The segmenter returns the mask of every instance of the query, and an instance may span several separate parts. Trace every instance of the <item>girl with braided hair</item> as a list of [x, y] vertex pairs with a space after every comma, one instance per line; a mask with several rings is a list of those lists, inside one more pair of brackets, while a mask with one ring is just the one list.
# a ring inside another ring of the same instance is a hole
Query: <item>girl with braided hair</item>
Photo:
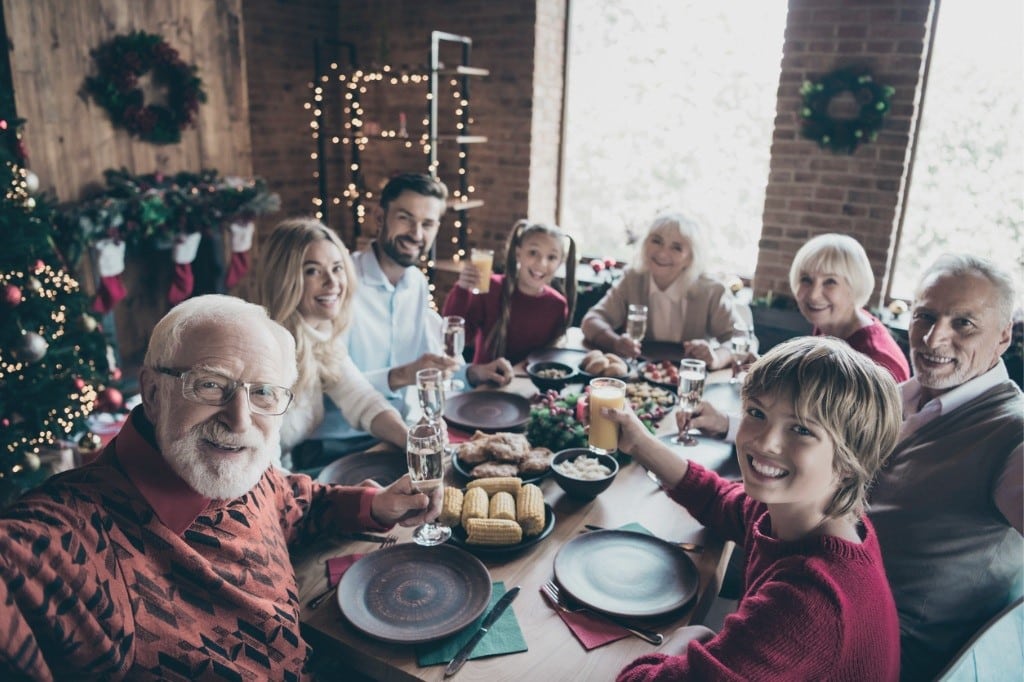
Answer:
[[[486, 293], [472, 294], [479, 281], [480, 272], [467, 260], [462, 269], [456, 286], [449, 292], [443, 307], [443, 315], [457, 315], [465, 318], [467, 339], [474, 344], [474, 363], [485, 363], [504, 356], [513, 364], [523, 361], [532, 351], [554, 345], [564, 334], [572, 318], [576, 295], [575, 263], [576, 253], [574, 241], [557, 227], [521, 220], [511, 230], [507, 244], [504, 274], [492, 274], [490, 290]], [[552, 282], [558, 270], [565, 264], [565, 294], [553, 288]]]

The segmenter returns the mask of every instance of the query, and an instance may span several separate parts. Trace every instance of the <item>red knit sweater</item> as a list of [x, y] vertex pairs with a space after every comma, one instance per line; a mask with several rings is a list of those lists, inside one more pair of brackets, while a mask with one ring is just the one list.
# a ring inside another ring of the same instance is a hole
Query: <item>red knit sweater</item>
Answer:
[[771, 537], [771, 522], [764, 505], [746, 497], [741, 483], [728, 482], [691, 461], [687, 475], [670, 494], [706, 526], [747, 548], [746, 590], [736, 613], [727, 617], [720, 632], [706, 643], [691, 642], [683, 655], [650, 654], [637, 659], [619, 673], [620, 682], [648, 680], [765, 680], [879, 682], [899, 679], [899, 632], [895, 606], [883, 569], [877, 539], [869, 520], [863, 519], [860, 545], [831, 536], [810, 538], [794, 542], [783, 542]]
[[[546, 286], [538, 296], [529, 296], [515, 288], [510, 299], [509, 323], [506, 333], [506, 348], [505, 357], [514, 364], [524, 360], [533, 351], [553, 345], [558, 339], [558, 333], [568, 316], [568, 308], [565, 297], [551, 286]], [[494, 360], [486, 346], [486, 339], [500, 318], [501, 308], [501, 292], [505, 275], [492, 275], [489, 293], [475, 295], [460, 286], [453, 287], [444, 301], [443, 315], [460, 315], [466, 319], [466, 342], [474, 346], [474, 363], [483, 363]]]
[[379, 529], [368, 517], [373, 490], [316, 485], [309, 477], [268, 470], [250, 493], [231, 501], [210, 501], [195, 494], [170, 468], [152, 444], [152, 428], [138, 410], [94, 464], [55, 477], [24, 497], [0, 516], [0, 679], [177, 679], [299, 680], [306, 677], [307, 646], [300, 634], [298, 592], [288, 549], [316, 537], [322, 530]]
[[[878, 318], [866, 312], [872, 320], [872, 324], [857, 330], [845, 340], [853, 349], [871, 358], [874, 362], [888, 370], [898, 383], [905, 381], [910, 378], [910, 368], [906, 357], [888, 329]], [[812, 331], [813, 335], [821, 335], [821, 331], [816, 326]]]

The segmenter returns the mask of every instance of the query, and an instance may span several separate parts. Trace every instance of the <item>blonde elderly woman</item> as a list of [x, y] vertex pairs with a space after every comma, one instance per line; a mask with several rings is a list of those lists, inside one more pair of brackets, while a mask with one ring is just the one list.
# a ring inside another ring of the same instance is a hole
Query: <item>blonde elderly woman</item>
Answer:
[[281, 432], [284, 466], [307, 469], [323, 466], [346, 452], [363, 449], [370, 443], [364, 438], [351, 442], [334, 440], [324, 427], [325, 417], [338, 412], [350, 423], [371, 434], [373, 438], [405, 448], [407, 428], [401, 416], [364, 377], [349, 357], [342, 335], [350, 321], [350, 305], [356, 285], [354, 269], [348, 250], [334, 232], [315, 219], [295, 218], [283, 221], [275, 227], [262, 248], [262, 268], [255, 299], [267, 309], [272, 319], [286, 327], [296, 339], [298, 379], [294, 388], [294, 403], [285, 414]]
[[831, 233], [814, 237], [800, 248], [794, 257], [789, 274], [790, 286], [802, 315], [813, 325], [813, 334], [832, 336], [846, 341], [851, 347], [867, 356], [889, 371], [898, 383], [907, 380], [910, 375], [907, 359], [885, 326], [864, 308], [874, 288], [874, 276], [864, 248], [854, 239], [845, 235]]
[[714, 349], [707, 339], [727, 342], [735, 331], [747, 327], [728, 290], [723, 284], [704, 273], [706, 245], [702, 229], [696, 222], [677, 212], [657, 216], [650, 226], [639, 250], [638, 261], [583, 318], [581, 325], [585, 340], [592, 346], [630, 358], [638, 357], [642, 346], [624, 333], [629, 304], [648, 305], [647, 340], [682, 343], [685, 355], [706, 361], [710, 370], [726, 367], [732, 363], [728, 344]]

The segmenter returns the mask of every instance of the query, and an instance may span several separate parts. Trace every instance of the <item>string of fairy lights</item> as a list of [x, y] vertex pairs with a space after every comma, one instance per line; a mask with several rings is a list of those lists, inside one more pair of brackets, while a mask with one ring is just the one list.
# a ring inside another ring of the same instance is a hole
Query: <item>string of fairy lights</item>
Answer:
[[[418, 147], [428, 159], [427, 171], [437, 177], [440, 163], [435, 155], [431, 163], [431, 142], [428, 131], [430, 120], [426, 113], [420, 121], [424, 131], [417, 136], [410, 135], [405, 112], [400, 112], [397, 128], [388, 128], [369, 121], [360, 99], [373, 84], [392, 86], [429, 84], [429, 73], [413, 72], [385, 65], [377, 69], [357, 69], [350, 73], [340, 72], [338, 63], [330, 63], [328, 73], [320, 75], [319, 82], [308, 82], [311, 98], [303, 105], [312, 115], [309, 125], [314, 146], [321, 141], [331, 145], [346, 145], [352, 150], [348, 165], [350, 179], [340, 192], [334, 192], [325, 199], [333, 206], [345, 206], [353, 215], [357, 233], [361, 233], [367, 217], [366, 207], [376, 200], [373, 190], [363, 185], [361, 155], [373, 140], [402, 141], [402, 146], [407, 149]], [[453, 260], [457, 262], [466, 256], [465, 242], [472, 229], [467, 228], [464, 235], [461, 210], [469, 207], [475, 187], [462, 182], [460, 187], [450, 188], [450, 207], [456, 211], [452, 224], [454, 233], [450, 239], [454, 247]], [[340, 134], [333, 134], [321, 128], [325, 110], [330, 105], [330, 87], [333, 82], [342, 88], [343, 123]], [[462, 135], [474, 120], [466, 114], [469, 103], [461, 91], [459, 78], [447, 80], [453, 102], [456, 136]], [[466, 176], [466, 151], [460, 143], [457, 172], [461, 179]], [[319, 220], [324, 218], [324, 197], [315, 196], [310, 199], [315, 209], [314, 214]], [[435, 266], [434, 261], [424, 257], [422, 268], [426, 272]], [[427, 87], [424, 110], [429, 110], [432, 94]], [[319, 161], [319, 151], [312, 151], [310, 157], [313, 162]], [[319, 165], [313, 172], [314, 180], [320, 181]]]

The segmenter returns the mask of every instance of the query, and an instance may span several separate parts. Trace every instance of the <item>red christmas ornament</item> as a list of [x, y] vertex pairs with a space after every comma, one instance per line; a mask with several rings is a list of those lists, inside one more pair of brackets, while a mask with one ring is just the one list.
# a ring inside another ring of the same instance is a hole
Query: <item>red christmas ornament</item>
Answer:
[[119, 382], [122, 378], [122, 370], [118, 367], [114, 367], [110, 369], [109, 376], [110, 380], [114, 382]]
[[7, 284], [4, 289], [4, 300], [7, 305], [11, 307], [15, 307], [21, 303], [23, 294], [21, 289], [17, 286], [12, 284]]
[[603, 260], [595, 260], [590, 261], [590, 265], [595, 273], [599, 273], [603, 271], [605, 267]]
[[610, 269], [616, 267], [617, 263], [615, 258], [608, 257], [604, 259], [604, 263], [605, 267]]
[[0, 422], [0, 426], [4, 427], [5, 428], [10, 427], [11, 423], [10, 419], [6, 418], [3, 418]]
[[122, 394], [117, 388], [108, 387], [99, 392], [95, 404], [96, 411], [105, 412], [116, 412], [122, 410], [124, 403], [124, 399]]
[[41, 259], [37, 259], [33, 265], [33, 270], [34, 274], [40, 274], [45, 268], [45, 263]]
[[76, 377], [73, 381], [73, 384], [76, 389], [80, 391], [86, 386], [86, 382], [80, 377]]

